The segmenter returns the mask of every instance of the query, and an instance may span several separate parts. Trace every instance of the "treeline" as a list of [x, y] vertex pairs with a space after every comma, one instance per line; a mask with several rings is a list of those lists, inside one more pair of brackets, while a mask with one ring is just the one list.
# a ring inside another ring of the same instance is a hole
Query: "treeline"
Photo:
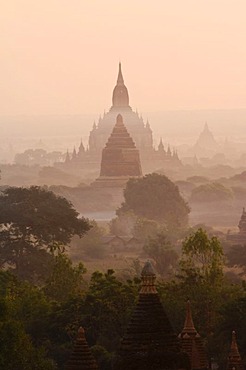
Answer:
[[[63, 369], [72, 351], [74, 339], [80, 326], [85, 328], [87, 340], [98, 363], [101, 370], [110, 370], [119, 346], [120, 341], [125, 332], [134, 306], [138, 297], [142, 261], [135, 261], [135, 273], [127, 280], [118, 277], [112, 269], [104, 273], [97, 271], [92, 274], [89, 280], [85, 279], [86, 267], [81, 263], [73, 264], [67, 255], [68, 246], [73, 235], [82, 236], [94, 225], [79, 215], [70, 202], [49, 191], [38, 187], [25, 188], [7, 188], [0, 196], [0, 327], [0, 368], [7, 370], [46, 370]], [[230, 343], [232, 329], [236, 331], [241, 355], [246, 357], [246, 285], [240, 279], [236, 284], [225, 276], [225, 258], [223, 249], [218, 238], [209, 235], [201, 228], [190, 232], [184, 239], [181, 246], [181, 254], [177, 255], [173, 247], [175, 231], [178, 237], [187, 224], [188, 206], [180, 197], [177, 187], [159, 175], [150, 175], [143, 180], [149, 189], [155, 184], [160, 191], [142, 192], [143, 198], [135, 199], [136, 184], [135, 180], [131, 181], [125, 193], [125, 202], [118, 211], [118, 219], [130, 211], [146, 219], [152, 229], [153, 221], [164, 224], [162, 229], [157, 228], [145, 244], [145, 251], [153, 261], [158, 273], [158, 290], [165, 309], [177, 334], [182, 330], [185, 314], [185, 306], [187, 299], [191, 301], [194, 323], [201, 336], [205, 339], [208, 358], [218, 363], [220, 368], [224, 369]], [[173, 203], [166, 201], [161, 191], [162, 185]], [[147, 207], [143, 208], [143, 199], [148, 197]], [[135, 226], [140, 230], [144, 230], [143, 224]], [[160, 206], [160, 199], [165, 202], [165, 207]], [[155, 204], [158, 212], [154, 212], [154, 207], [149, 204]]]

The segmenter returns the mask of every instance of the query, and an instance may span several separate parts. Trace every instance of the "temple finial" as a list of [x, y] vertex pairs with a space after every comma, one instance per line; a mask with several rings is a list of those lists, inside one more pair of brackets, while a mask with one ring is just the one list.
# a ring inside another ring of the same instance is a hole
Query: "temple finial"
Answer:
[[188, 299], [186, 306], [186, 316], [183, 331], [181, 332], [185, 333], [184, 332], [188, 334], [196, 334], [197, 332], [194, 326], [191, 310], [191, 307], [190, 302]]
[[153, 267], [150, 261], [147, 261], [144, 266], [141, 274], [142, 282], [142, 287], [140, 291], [141, 294], [157, 294], [156, 286], [155, 285], [156, 275], [154, 271]]
[[113, 95], [112, 100], [113, 105], [112, 108], [116, 108], [118, 109], [120, 107], [129, 108], [129, 97], [127, 89], [125, 85], [124, 86], [124, 81], [121, 68], [121, 61], [119, 64], [119, 69], [118, 74], [117, 83], [113, 91]]
[[162, 138], [161, 136], [160, 141], [158, 146], [158, 150], [161, 151], [165, 150], [164, 149], [163, 140], [162, 142]]
[[80, 339], [84, 338], [83, 339], [86, 337], [85, 336], [85, 331], [83, 327], [80, 327], [78, 330], [78, 334], [77, 338]]
[[232, 369], [239, 370], [243, 370], [244, 368], [243, 362], [239, 352], [236, 338], [236, 334], [234, 330], [232, 333], [232, 340], [230, 349], [228, 357], [227, 368], [229, 370], [234, 370]]
[[232, 341], [231, 343], [230, 354], [228, 355], [233, 356], [240, 356], [239, 352], [236, 338], [236, 334], [235, 331], [232, 331]]
[[117, 85], [122, 84], [124, 84], [124, 81], [121, 68], [121, 62], [119, 62], [119, 69], [117, 81]]

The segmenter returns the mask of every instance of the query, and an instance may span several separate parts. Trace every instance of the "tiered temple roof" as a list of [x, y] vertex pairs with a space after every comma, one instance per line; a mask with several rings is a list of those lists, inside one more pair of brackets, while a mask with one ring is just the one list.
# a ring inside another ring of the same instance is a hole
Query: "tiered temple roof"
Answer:
[[160, 301], [155, 285], [156, 276], [150, 263], [151, 262], [147, 262], [142, 272], [142, 285], [139, 296], [138, 302], [132, 316], [126, 333], [122, 341], [118, 358], [114, 367], [115, 370], [144, 370], [185, 369], [189, 369], [189, 359], [186, 353], [181, 352], [179, 340], [173, 331], [172, 327]]
[[191, 310], [190, 303], [188, 300], [186, 310], [186, 315], [184, 327], [182, 331], [179, 336], [181, 340], [182, 350], [186, 352], [189, 356], [191, 364], [191, 370], [206, 369], [208, 368], [208, 363], [205, 351], [203, 342], [194, 325]]
[[116, 84], [113, 90], [112, 105], [107, 113], [106, 112], [94, 123], [90, 132], [88, 146], [86, 150], [82, 147], [79, 148], [78, 152], [63, 163], [56, 163], [56, 166], [71, 171], [81, 171], [85, 172], [98, 171], [100, 165], [101, 155], [102, 151], [106, 144], [109, 136], [114, 126], [118, 114], [122, 115], [125, 125], [137, 148], [140, 151], [142, 167], [145, 173], [153, 172], [153, 170], [159, 169], [164, 166], [170, 168], [182, 165], [176, 153], [171, 153], [171, 151], [159, 150], [154, 149], [152, 131], [148, 120], [145, 122], [142, 116], [138, 112], [133, 110], [129, 103], [129, 97], [128, 90], [124, 82], [121, 66], [119, 62], [119, 70]]
[[93, 183], [96, 186], [124, 187], [130, 177], [138, 177], [142, 176], [141, 166], [139, 152], [135, 145], [124, 124], [122, 116], [119, 114], [117, 117], [116, 123], [103, 151], [102, 150], [102, 155], [100, 177]]
[[68, 362], [65, 368], [67, 370], [98, 370], [98, 367], [96, 362], [92, 355], [92, 354], [86, 340], [84, 330], [81, 326], [78, 331], [78, 335], [74, 346], [74, 349]]
[[228, 354], [227, 370], [244, 370], [244, 366], [239, 352], [237, 343], [236, 338], [236, 334], [234, 330], [232, 333], [232, 340], [229, 355]]
[[134, 142], [127, 130], [123, 122], [123, 117], [119, 114], [116, 119], [116, 123], [110, 136], [106, 144], [106, 148], [108, 149], [119, 148], [124, 148], [135, 149], [136, 147]]

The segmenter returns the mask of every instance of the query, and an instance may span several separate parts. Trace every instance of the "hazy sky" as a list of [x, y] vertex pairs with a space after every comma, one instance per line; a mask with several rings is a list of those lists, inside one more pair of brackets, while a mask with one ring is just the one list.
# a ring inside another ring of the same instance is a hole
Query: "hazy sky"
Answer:
[[178, 109], [246, 108], [246, 0], [240, 0], [105, 0], [2, 0], [0, 16], [0, 115], [8, 114], [69, 114], [102, 112], [110, 107], [112, 90], [116, 81], [119, 58], [122, 62], [123, 73], [129, 92], [131, 106], [142, 112]]

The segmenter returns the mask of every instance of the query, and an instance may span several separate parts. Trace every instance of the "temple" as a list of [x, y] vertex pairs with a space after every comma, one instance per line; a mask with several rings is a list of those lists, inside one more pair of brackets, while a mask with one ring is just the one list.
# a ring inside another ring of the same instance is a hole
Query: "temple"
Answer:
[[66, 370], [98, 370], [98, 367], [96, 362], [92, 354], [88, 345], [85, 336], [85, 332], [84, 330], [81, 326], [78, 331], [78, 333], [77, 338], [75, 342], [74, 349], [66, 366], [65, 367]]
[[232, 333], [232, 340], [230, 349], [228, 357], [227, 366], [227, 370], [244, 370], [244, 365], [239, 352], [237, 343], [236, 338], [236, 334], [234, 330]]
[[185, 320], [184, 327], [179, 336], [181, 340], [181, 346], [183, 351], [187, 353], [190, 359], [191, 367], [192, 370], [200, 370], [208, 368], [208, 363], [203, 342], [194, 325], [191, 310], [190, 303], [188, 300], [186, 308], [186, 316]]
[[149, 155], [153, 154], [153, 144], [152, 131], [148, 122], [145, 124], [142, 117], [138, 115], [138, 113], [133, 111], [129, 104], [129, 94], [126, 86], [125, 86], [120, 63], [116, 86], [114, 87], [112, 99], [112, 105], [108, 113], [103, 116], [103, 118], [99, 118], [98, 125], [94, 124], [89, 137], [89, 152], [91, 155], [100, 159], [102, 149], [103, 149], [112, 130], [118, 114], [122, 116], [128, 131], [140, 152], [142, 160], [146, 160]]
[[130, 177], [138, 177], [142, 176], [142, 171], [140, 161], [139, 151], [124, 125], [122, 116], [118, 114], [115, 125], [102, 153], [100, 176], [95, 182], [94, 185], [102, 187], [102, 186], [111, 187], [124, 187], [124, 186]]
[[246, 215], [245, 208], [243, 208], [243, 212], [242, 213], [241, 218], [238, 225], [239, 230], [239, 234], [244, 235], [246, 236]]
[[[175, 335], [169, 320], [160, 300], [156, 287], [156, 276], [153, 268], [149, 260], [144, 266], [141, 275], [142, 282], [137, 304], [134, 310], [125, 334], [121, 342], [119, 350], [113, 361], [113, 370], [204, 370], [209, 368], [203, 341], [197, 331], [194, 325], [189, 301], [187, 302], [186, 311], [186, 316], [184, 326], [179, 336]], [[95, 360], [87, 343], [84, 330], [81, 326], [78, 331], [78, 335], [72, 352], [68, 362], [65, 366], [65, 370], [98, 370], [99, 367]], [[235, 332], [233, 330], [231, 344], [227, 359], [226, 370], [244, 370], [244, 365], [238, 349]]]
[[228, 231], [226, 239], [231, 243], [234, 244], [236, 243], [243, 244], [246, 242], [246, 212], [244, 207], [243, 209], [242, 214], [238, 225], [239, 231], [238, 233], [231, 233]]
[[132, 109], [129, 102], [129, 94], [123, 78], [121, 63], [119, 63], [119, 70], [116, 85], [113, 90], [112, 101], [112, 105], [108, 112], [104, 113], [103, 117], [100, 117], [97, 123], [94, 122], [89, 136], [88, 146], [86, 150], [82, 142], [76, 152], [75, 148], [72, 153], [67, 155], [64, 163], [57, 163], [56, 166], [61, 167], [66, 170], [78, 169], [87, 168], [99, 171], [102, 151], [105, 146], [116, 121], [116, 117], [120, 114], [123, 118], [126, 128], [140, 153], [141, 162], [145, 173], [166, 166], [172, 167], [175, 165], [180, 166], [181, 162], [178, 157], [177, 151], [173, 150], [169, 147], [165, 149], [162, 141], [157, 149], [154, 149], [152, 132], [148, 119], [145, 123], [142, 116]]
[[203, 131], [200, 134], [193, 148], [190, 150], [192, 154], [201, 157], [210, 157], [219, 151], [219, 146], [214, 137], [212, 132], [209, 128], [207, 123], [205, 123]]
[[155, 285], [156, 275], [150, 262], [146, 262], [141, 275], [142, 281], [142, 285], [136, 307], [133, 313], [126, 333], [123, 339], [114, 368], [116, 370], [134, 370], [139, 369], [143, 370], [156, 369], [189, 369], [190, 365], [188, 355], [181, 351], [179, 340], [174, 333], [171, 325], [162, 305]]

